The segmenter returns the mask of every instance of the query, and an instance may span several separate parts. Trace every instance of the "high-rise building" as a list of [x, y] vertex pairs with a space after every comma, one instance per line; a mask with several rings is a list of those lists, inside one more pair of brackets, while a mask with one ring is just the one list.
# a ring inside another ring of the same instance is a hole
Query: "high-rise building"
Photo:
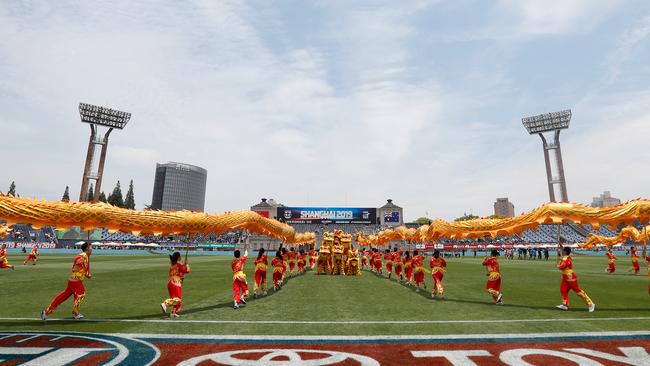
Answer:
[[613, 206], [617, 205], [621, 203], [620, 199], [612, 197], [610, 191], [603, 191], [605, 192], [598, 197], [594, 197], [591, 206], [594, 207], [598, 207], [600, 208]]
[[507, 217], [515, 217], [514, 206], [507, 197], [505, 198], [497, 198], [494, 204], [494, 214], [498, 216]]
[[182, 210], [203, 211], [204, 209], [207, 178], [207, 170], [193, 165], [174, 162], [170, 162], [163, 164], [156, 164], [156, 171], [151, 208], [159, 210]]

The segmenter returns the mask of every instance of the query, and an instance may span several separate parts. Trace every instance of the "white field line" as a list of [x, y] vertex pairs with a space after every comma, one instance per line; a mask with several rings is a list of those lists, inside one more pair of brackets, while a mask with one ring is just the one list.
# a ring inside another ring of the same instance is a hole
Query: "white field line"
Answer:
[[452, 339], [456, 340], [469, 339], [516, 339], [539, 338], [594, 337], [641, 336], [650, 336], [650, 331], [608, 331], [606, 332], [583, 332], [551, 333], [520, 333], [488, 334], [460, 334], [438, 335], [391, 335], [361, 336], [310, 336], [280, 335], [201, 335], [179, 334], [126, 334], [118, 333], [110, 335], [130, 338], [143, 339], [149, 339], [153, 338], [160, 339], [208, 339], [231, 340], [437, 340], [435, 339], [443, 340]]
[[[50, 321], [88, 322], [109, 323], [167, 323], [172, 324], [185, 323], [208, 324], [298, 324], [313, 325], [324, 324], [351, 325], [390, 324], [394, 324], [398, 325], [403, 324], [409, 325], [418, 324], [479, 324], [502, 323], [535, 323], [558, 322], [603, 321], [640, 320], [650, 320], [650, 317], [604, 317], [602, 318], [555, 318], [533, 319], [497, 319], [475, 320], [376, 320], [330, 321], [288, 320], [197, 320], [177, 319], [173, 320], [167, 319], [120, 319], [102, 318], [94, 319], [76, 320], [69, 318], [49, 318]], [[41, 318], [14, 318], [2, 317], [0, 320], [11, 321], [37, 321], [42, 322]]]

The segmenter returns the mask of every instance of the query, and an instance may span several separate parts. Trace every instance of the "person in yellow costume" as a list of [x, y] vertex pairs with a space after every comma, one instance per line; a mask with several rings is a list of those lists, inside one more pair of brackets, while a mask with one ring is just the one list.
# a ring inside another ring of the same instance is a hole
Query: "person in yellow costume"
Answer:
[[332, 275], [345, 275], [344, 264], [343, 255], [344, 257], [345, 248], [341, 241], [341, 234], [339, 230], [334, 237], [334, 243], [332, 247]]
[[358, 249], [352, 249], [348, 252], [347, 265], [347, 270], [346, 274], [349, 275], [359, 275], [361, 274], [359, 262], [359, 253]]
[[319, 249], [319, 253], [317, 263], [317, 274], [330, 274], [330, 264], [329, 266], [331, 251], [331, 246], [333, 242], [333, 238], [330, 233], [323, 233], [323, 240]]

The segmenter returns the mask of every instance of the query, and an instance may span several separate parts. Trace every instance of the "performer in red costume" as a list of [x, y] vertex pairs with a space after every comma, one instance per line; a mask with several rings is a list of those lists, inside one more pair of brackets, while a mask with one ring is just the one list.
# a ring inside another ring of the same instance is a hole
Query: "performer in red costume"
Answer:
[[630, 249], [630, 254], [632, 262], [632, 267], [627, 271], [630, 272], [634, 272], [635, 275], [639, 273], [640, 271], [639, 260], [639, 256], [637, 253], [636, 249], [633, 245]]
[[391, 253], [390, 248], [389, 248], [385, 250], [385, 253], [383, 257], [385, 262], [385, 266], [387, 273], [388, 278], [390, 279], [392, 274], [392, 270], [393, 262], [392, 263], [393, 256]]
[[378, 249], [379, 248], [372, 248], [373, 252], [371, 260], [374, 271], [377, 274], [382, 274], [382, 266], [381, 255]]
[[562, 279], [560, 290], [564, 302], [556, 307], [562, 310], [569, 310], [569, 301], [568, 296], [569, 290], [573, 290], [588, 306], [588, 311], [592, 313], [595, 309], [595, 305], [586, 293], [586, 292], [581, 289], [578, 283], [577, 277], [573, 270], [572, 260], [570, 254], [572, 249], [568, 247], [564, 247], [562, 250], [564, 255], [557, 267], [562, 273]]
[[295, 251], [294, 247], [291, 247], [289, 252], [288, 254], [289, 274], [291, 277], [295, 274], [294, 272], [296, 268], [296, 260], [297, 254]]
[[0, 268], [6, 268], [15, 269], [14, 266], [9, 264], [8, 261], [7, 257], [8, 257], [6, 248], [6, 244], [2, 244], [0, 248]]
[[284, 268], [282, 253], [282, 247], [276, 251], [276, 256], [272, 261], [273, 271], [272, 278], [274, 286], [274, 290], [276, 291], [280, 289], [282, 285], [282, 279]]
[[403, 259], [405, 276], [406, 278], [406, 283], [408, 286], [412, 285], [413, 278], [412, 277], [413, 273], [412, 258], [409, 251], [406, 251]]
[[312, 248], [309, 252], [309, 266], [310, 270], [313, 270], [316, 264], [316, 263], [318, 256], [315, 249], [312, 246]]
[[260, 248], [257, 256], [254, 262], [255, 267], [254, 278], [255, 282], [254, 291], [254, 297], [257, 297], [259, 295], [267, 295], [267, 283], [266, 279], [267, 275], [267, 271], [268, 259], [265, 253], [265, 248]]
[[38, 252], [38, 246], [36, 245], [34, 245], [31, 250], [31, 251], [25, 259], [23, 264], [26, 265], [29, 261], [33, 261], [32, 265], [36, 265], [36, 261], [37, 263], [39, 253]]
[[615, 272], [616, 268], [616, 263], [615, 265], [616, 260], [616, 256], [613, 252], [611, 248], [610, 247], [606, 253], [606, 257], [608, 258], [608, 266], [606, 270], [608, 273], [612, 274]]
[[486, 286], [487, 291], [491, 294], [493, 299], [497, 305], [503, 305], [503, 296], [500, 291], [501, 285], [501, 277], [499, 265], [497, 257], [498, 257], [499, 253], [496, 249], [491, 251], [491, 256], [484, 259], [481, 265], [486, 266], [486, 268], [488, 279]]
[[403, 270], [402, 253], [395, 247], [392, 254], [395, 273], [396, 274], [396, 278], [399, 282], [403, 281], [403, 273], [402, 275]]
[[446, 271], [446, 262], [444, 258], [440, 257], [440, 252], [437, 250], [435, 250], [432, 257], [430, 261], [430, 265], [432, 273], [434, 284], [432, 290], [431, 297], [434, 298], [437, 296], [444, 298], [444, 288], [442, 284], [442, 280]]
[[246, 305], [245, 299], [249, 294], [247, 285], [246, 276], [244, 269], [244, 265], [246, 260], [248, 256], [248, 252], [246, 249], [242, 258], [240, 250], [235, 250], [234, 255], [235, 259], [231, 263], [231, 267], [233, 274], [233, 282], [232, 287], [233, 293], [234, 307], [235, 309], [239, 308], [240, 304]]
[[366, 248], [362, 248], [361, 253], [362, 258], [361, 263], [363, 269], [368, 268], [368, 260], [367, 253], [365, 249]]
[[413, 268], [413, 275], [415, 283], [416, 288], [416, 292], [419, 292], [421, 284], [426, 290], [426, 286], [424, 278], [424, 267], [423, 269], [424, 256], [419, 255], [419, 251], [415, 250], [411, 263]]
[[650, 255], [647, 255], [646, 249], [646, 245], [644, 245], [642, 254], [646, 263], [648, 269], [646, 270], [648, 271], [647, 274], [649, 281], [648, 290], [649, 296], [650, 294]]
[[72, 312], [75, 320], [81, 320], [85, 318], [80, 312], [80, 306], [85, 297], [85, 289], [82, 281], [86, 278], [91, 279], [89, 259], [92, 252], [92, 248], [91, 244], [86, 242], [82, 244], [81, 248], [82, 252], [76, 255], [71, 269], [72, 273], [68, 280], [66, 288], [60, 293], [59, 293], [47, 308], [41, 312], [41, 317], [43, 321], [47, 320], [48, 316], [62, 303], [68, 299], [72, 294], [74, 300]]
[[297, 268], [298, 274], [301, 274], [305, 272], [306, 260], [306, 255], [304, 249], [300, 249], [300, 250], [297, 256]]
[[186, 258], [182, 265], [179, 261], [181, 255], [180, 252], [175, 252], [169, 256], [170, 260], [170, 266], [168, 274], [169, 277], [167, 285], [169, 296], [169, 298], [163, 301], [160, 305], [164, 314], [167, 314], [169, 306], [173, 308], [170, 314], [171, 318], [178, 318], [179, 316], [178, 312], [182, 307], [182, 285], [184, 281], [185, 274], [189, 273], [190, 269]]

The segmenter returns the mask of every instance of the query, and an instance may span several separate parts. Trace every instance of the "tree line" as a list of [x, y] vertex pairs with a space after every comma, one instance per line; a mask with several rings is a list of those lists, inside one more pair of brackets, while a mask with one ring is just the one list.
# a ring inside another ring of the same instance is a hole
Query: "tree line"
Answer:
[[[133, 180], [131, 180], [125, 197], [123, 196], [120, 181], [118, 180], [114, 188], [108, 197], [107, 197], [103, 191], [99, 194], [99, 201], [102, 202], [108, 203], [114, 206], [134, 210], [135, 208], [134, 189]], [[87, 195], [87, 201], [91, 202], [94, 201], [94, 187], [91, 182]], [[17, 196], [16, 189], [16, 185], [14, 181], [12, 181], [7, 192], [8, 195]], [[61, 201], [70, 201], [70, 197], [69, 186], [66, 186]]]

